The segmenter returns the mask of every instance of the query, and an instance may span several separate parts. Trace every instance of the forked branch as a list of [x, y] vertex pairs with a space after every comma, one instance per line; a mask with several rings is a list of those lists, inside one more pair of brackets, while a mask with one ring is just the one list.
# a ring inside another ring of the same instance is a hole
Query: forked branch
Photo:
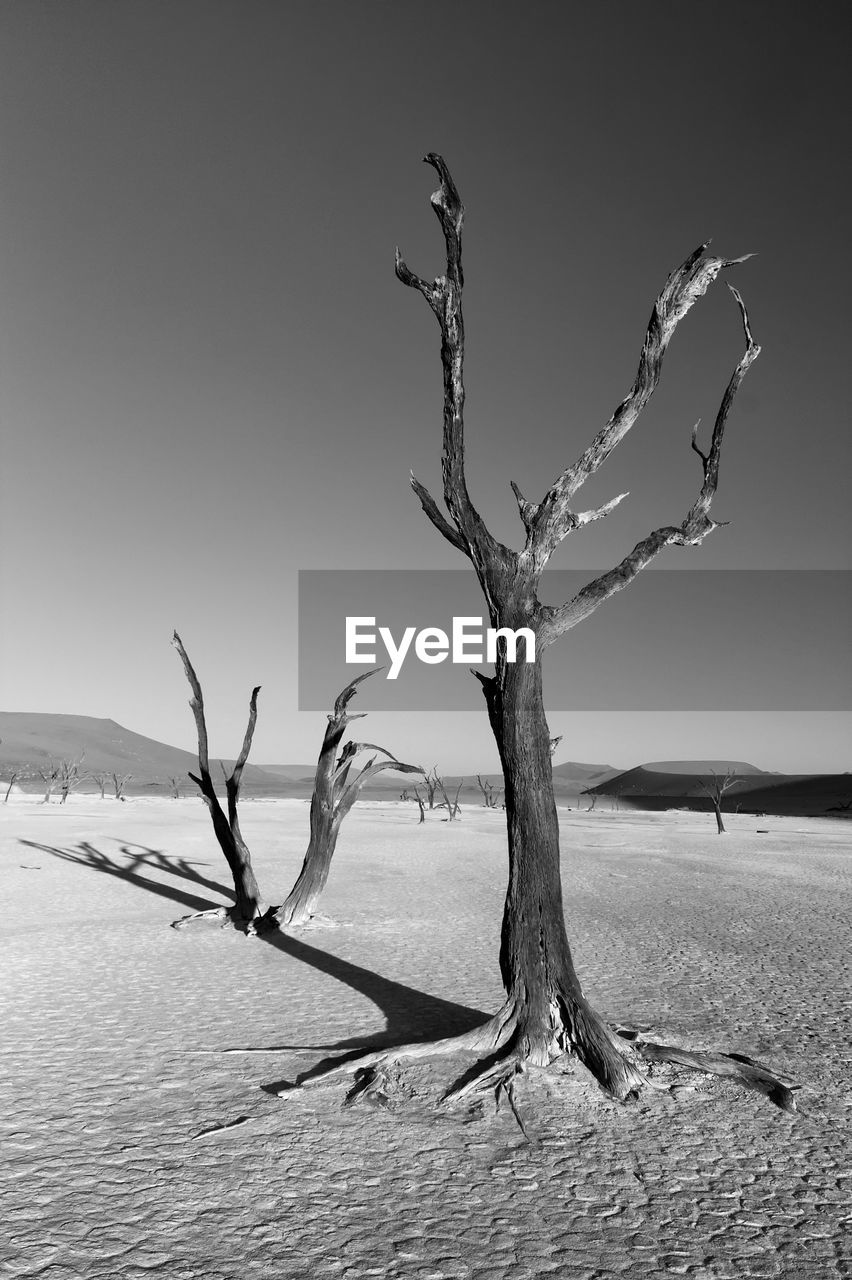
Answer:
[[590, 520], [606, 515], [625, 495], [621, 495], [595, 512], [576, 514], [569, 509], [572, 496], [597, 471], [635, 423], [660, 381], [665, 353], [678, 324], [724, 268], [743, 262], [751, 255], [735, 259], [704, 257], [707, 245], [703, 243], [671, 275], [657, 299], [647, 328], [636, 376], [629, 393], [578, 460], [563, 471], [539, 505], [527, 504], [521, 515], [527, 529], [527, 549], [539, 569], [543, 568], [555, 548], [569, 532]]
[[715, 420], [709, 451], [706, 455], [697, 447], [697, 424], [692, 433], [692, 446], [701, 458], [703, 477], [698, 496], [680, 525], [660, 527], [636, 545], [630, 554], [611, 570], [589, 583], [570, 601], [558, 608], [542, 606], [545, 622], [540, 644], [546, 645], [587, 617], [605, 600], [628, 585], [667, 545], [692, 546], [700, 544], [719, 524], [710, 518], [709, 512], [717, 488], [722, 445], [727, 418], [737, 391], [748, 370], [760, 354], [760, 347], [754, 342], [745, 305], [740, 294], [733, 286], [729, 286], [739, 308], [746, 341], [746, 348], [729, 381]]

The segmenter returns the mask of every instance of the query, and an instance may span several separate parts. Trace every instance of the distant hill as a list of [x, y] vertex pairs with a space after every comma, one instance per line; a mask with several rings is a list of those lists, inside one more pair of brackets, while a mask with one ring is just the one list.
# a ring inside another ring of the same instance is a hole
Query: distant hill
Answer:
[[312, 764], [297, 765], [265, 764], [258, 766], [263, 772], [290, 780], [295, 779], [313, 779], [316, 769], [316, 761]]
[[[197, 772], [197, 757], [192, 753], [138, 734], [109, 719], [57, 714], [0, 712], [0, 767], [6, 772], [13, 768], [34, 776], [51, 761], [76, 760], [83, 756], [83, 768], [86, 773], [111, 772], [134, 775], [130, 791], [160, 783], [166, 786], [170, 777], [180, 777], [189, 788], [193, 785], [186, 776], [189, 769]], [[246, 765], [243, 783], [254, 790], [267, 786], [274, 792], [281, 790], [281, 780], [271, 776], [255, 766]], [[225, 760], [226, 768], [234, 762]], [[213, 763], [219, 771], [217, 757]]]

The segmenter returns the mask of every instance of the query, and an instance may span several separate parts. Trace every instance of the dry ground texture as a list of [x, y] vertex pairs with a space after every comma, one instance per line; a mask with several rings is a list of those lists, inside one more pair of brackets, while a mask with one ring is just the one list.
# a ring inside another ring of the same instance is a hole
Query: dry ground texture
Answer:
[[[0, 807], [0, 853], [6, 902], [3, 923], [3, 1223], [0, 1275], [61, 1280], [218, 1280], [389, 1277], [525, 1280], [534, 1277], [831, 1277], [852, 1275], [845, 1229], [850, 1222], [848, 937], [845, 898], [850, 876], [850, 826], [841, 821], [731, 816], [728, 836], [716, 836], [710, 814], [560, 813], [569, 932], [587, 995], [610, 1018], [684, 1045], [742, 1051], [772, 1064], [801, 1084], [796, 1115], [721, 1080], [666, 1068], [655, 1078], [677, 1086], [623, 1106], [608, 1100], [577, 1071], [522, 1076], [515, 1092], [526, 1135], [509, 1107], [481, 1117], [435, 1111], [434, 1099], [464, 1063], [443, 1059], [402, 1069], [388, 1105], [343, 1106], [347, 1082], [333, 1081], [278, 1097], [273, 1090], [337, 1051], [465, 1029], [501, 1003], [497, 948], [507, 865], [502, 813], [468, 809], [452, 827], [434, 814], [419, 828], [411, 806], [360, 804], [346, 822], [323, 906], [338, 925], [257, 940], [205, 925], [174, 931], [173, 918], [225, 901], [228, 876], [201, 801], [72, 799], [62, 808], [21, 796]], [[299, 869], [307, 838], [307, 805], [281, 800], [246, 802], [242, 821], [266, 895], [280, 901]]]

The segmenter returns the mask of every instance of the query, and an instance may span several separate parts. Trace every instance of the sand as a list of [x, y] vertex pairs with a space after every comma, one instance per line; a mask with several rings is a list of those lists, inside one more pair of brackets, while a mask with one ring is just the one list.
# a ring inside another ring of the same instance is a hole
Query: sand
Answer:
[[[338, 923], [270, 943], [209, 926], [173, 931], [170, 920], [226, 898], [227, 872], [200, 801], [70, 799], [65, 807], [15, 795], [0, 810], [3, 910], [3, 1195], [0, 1276], [228, 1280], [316, 1277], [523, 1280], [534, 1277], [832, 1277], [852, 1274], [844, 1228], [850, 1221], [848, 948], [845, 895], [850, 880], [850, 826], [840, 820], [726, 818], [730, 834], [717, 837], [710, 814], [562, 813], [566, 917], [585, 992], [607, 1016], [687, 1045], [745, 1052], [768, 1062], [801, 1084], [796, 1115], [718, 1078], [660, 1070], [673, 1092], [645, 1091], [638, 1104], [616, 1105], [579, 1072], [529, 1073], [516, 1091], [526, 1138], [510, 1109], [475, 1117], [435, 1111], [434, 1100], [459, 1064], [445, 1059], [404, 1069], [390, 1107], [343, 1105], [347, 1085], [338, 1080], [278, 1097], [268, 1091], [341, 1048], [447, 1033], [501, 1003], [497, 950], [506, 872], [503, 814], [467, 808], [460, 823], [416, 823], [416, 810], [395, 804], [359, 804], [344, 825], [323, 907]], [[304, 801], [246, 802], [241, 821], [267, 897], [281, 902], [300, 866], [308, 825]]]

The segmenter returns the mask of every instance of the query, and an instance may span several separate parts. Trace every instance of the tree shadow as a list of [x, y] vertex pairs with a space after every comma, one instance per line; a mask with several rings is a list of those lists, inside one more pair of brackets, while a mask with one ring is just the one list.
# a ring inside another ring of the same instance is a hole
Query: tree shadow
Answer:
[[[194, 912], [219, 908], [223, 904], [185, 892], [175, 886], [143, 876], [137, 871], [140, 866], [172, 873], [184, 879], [216, 891], [233, 900], [235, 893], [219, 883], [204, 879], [195, 872], [192, 865], [183, 859], [170, 860], [163, 852], [125, 843], [122, 848], [129, 860], [126, 864], [114, 861], [109, 854], [100, 851], [87, 841], [82, 842], [73, 849], [65, 849], [28, 840], [21, 839], [19, 843], [59, 858], [121, 879], [185, 906]], [[133, 853], [132, 848], [141, 849], [143, 853]]]
[[[342, 1064], [361, 1055], [366, 1050], [397, 1046], [401, 1042], [418, 1042], [465, 1032], [488, 1021], [489, 1015], [480, 1010], [425, 993], [336, 956], [279, 929], [270, 929], [254, 936], [285, 954], [342, 983], [372, 1002], [386, 1019], [383, 1032], [321, 1045], [278, 1044], [263, 1046], [244, 1046], [230, 1052], [261, 1053], [314, 1050], [339, 1056], [321, 1059], [314, 1067], [298, 1076], [295, 1082], [284, 1080], [260, 1087], [276, 1096], [280, 1087], [304, 1082], [325, 1072], [331, 1063]], [[224, 905], [186, 892], [175, 885], [140, 875], [140, 866], [167, 873], [217, 892], [233, 901], [235, 894], [225, 886], [200, 875], [194, 863], [132, 842], [119, 842], [128, 862], [119, 862], [87, 841], [69, 849], [21, 839], [20, 844], [115, 877], [198, 912]]]

